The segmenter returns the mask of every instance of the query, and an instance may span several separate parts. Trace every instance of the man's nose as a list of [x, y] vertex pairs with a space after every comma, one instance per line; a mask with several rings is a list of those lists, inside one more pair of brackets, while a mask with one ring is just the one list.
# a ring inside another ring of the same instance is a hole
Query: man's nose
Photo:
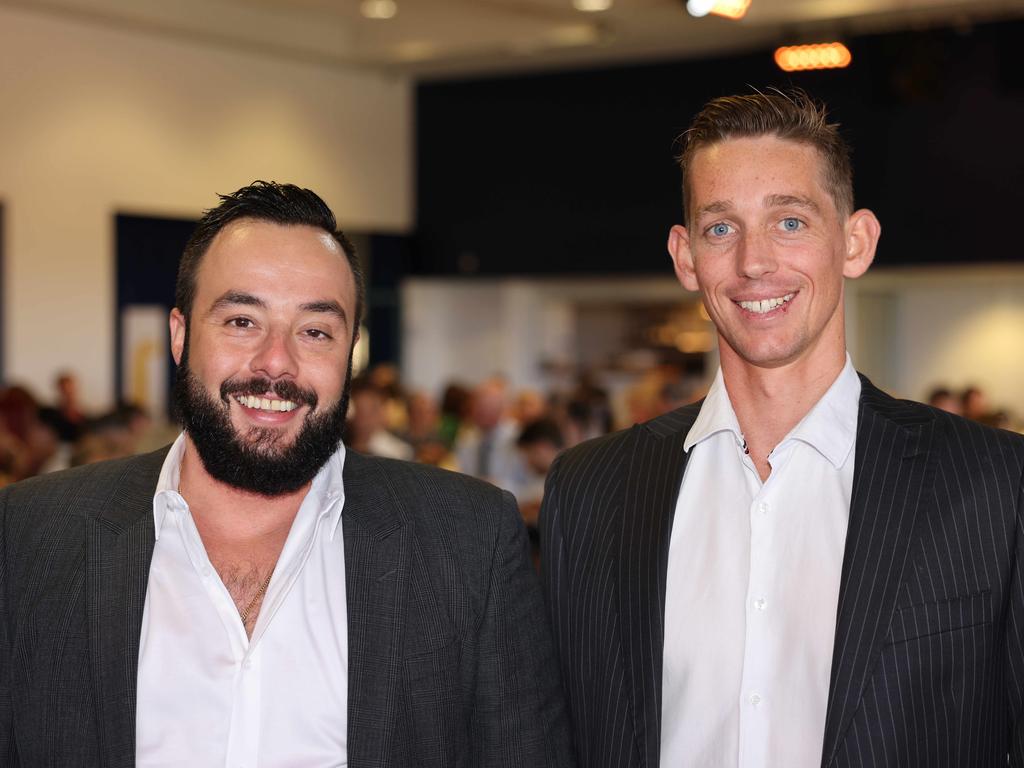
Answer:
[[737, 245], [736, 264], [738, 276], [754, 279], [773, 273], [777, 268], [777, 260], [769, 237], [761, 231], [747, 231]]
[[273, 380], [278, 378], [297, 375], [298, 369], [294, 340], [291, 334], [286, 331], [272, 330], [265, 336], [250, 363], [250, 367], [254, 373], [262, 374]]

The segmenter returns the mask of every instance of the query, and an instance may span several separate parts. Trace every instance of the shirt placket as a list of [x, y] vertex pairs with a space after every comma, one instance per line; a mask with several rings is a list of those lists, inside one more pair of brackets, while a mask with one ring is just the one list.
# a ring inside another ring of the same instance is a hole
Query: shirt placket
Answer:
[[[745, 636], [743, 670], [739, 695], [739, 765], [743, 767], [766, 766], [768, 754], [769, 714], [773, 704], [771, 642], [771, 612], [776, 598], [772, 593], [773, 580], [772, 575], [775, 526], [773, 516], [772, 485], [770, 477], [767, 483], [758, 487], [749, 506], [750, 532], [750, 565], [744, 613], [745, 617]], [[752, 472], [756, 472], [750, 457], [744, 456], [744, 462]]]
[[258, 763], [260, 734], [261, 692], [261, 671], [259, 645], [252, 645], [240, 661], [235, 672], [233, 706], [226, 759], [225, 764], [226, 768], [255, 768]]
[[232, 708], [225, 757], [225, 768], [254, 768], [258, 762], [260, 734], [260, 703], [261, 681], [258, 643], [250, 642], [238, 612], [237, 607], [215, 572], [207, 556], [197, 529], [188, 511], [187, 505], [182, 498], [179, 505], [182, 540], [190, 560], [195, 568], [221, 620], [229, 643], [231, 656], [234, 660], [233, 669], [226, 670], [232, 677]]

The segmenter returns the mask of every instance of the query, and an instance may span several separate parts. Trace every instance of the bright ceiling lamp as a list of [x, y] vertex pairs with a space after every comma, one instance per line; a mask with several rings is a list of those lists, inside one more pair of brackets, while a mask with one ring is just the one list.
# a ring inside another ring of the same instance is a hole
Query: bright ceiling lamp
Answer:
[[735, 20], [743, 17], [751, 4], [751, 0], [687, 0], [686, 7], [691, 16], [702, 17], [709, 14], [716, 15]]
[[364, 18], [385, 20], [393, 18], [396, 14], [398, 9], [395, 0], [363, 0], [360, 5], [360, 10]]
[[846, 46], [838, 42], [780, 47], [774, 52], [774, 60], [781, 69], [788, 72], [836, 68], [845, 68], [851, 63], [852, 55]]
[[612, 0], [572, 0], [573, 7], [577, 10], [584, 12], [599, 12], [607, 10], [612, 7]]

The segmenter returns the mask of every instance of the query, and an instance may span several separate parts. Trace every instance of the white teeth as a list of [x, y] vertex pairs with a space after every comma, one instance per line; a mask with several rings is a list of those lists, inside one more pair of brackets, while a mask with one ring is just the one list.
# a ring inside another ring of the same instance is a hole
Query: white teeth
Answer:
[[795, 296], [794, 292], [781, 297], [750, 301], [742, 301], [738, 302], [741, 307], [749, 311], [760, 314], [766, 313], [788, 302]]
[[293, 410], [298, 407], [297, 403], [291, 401], [281, 400], [272, 400], [249, 395], [244, 395], [240, 396], [236, 396], [236, 400], [245, 407], [258, 410], [277, 411], [287, 412]]

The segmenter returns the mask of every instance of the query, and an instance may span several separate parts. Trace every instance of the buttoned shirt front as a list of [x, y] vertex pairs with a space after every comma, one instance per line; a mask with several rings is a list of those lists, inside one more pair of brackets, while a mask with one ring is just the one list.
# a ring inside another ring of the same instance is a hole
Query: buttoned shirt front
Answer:
[[136, 757], [139, 768], [161, 766], [283, 768], [287, 766], [343, 767], [347, 765], [348, 642], [342, 514], [344, 504], [343, 471], [346, 450], [342, 444], [314, 478], [294, 520], [268, 586], [250, 640], [236, 606], [209, 559], [187, 504], [178, 489], [185, 439], [183, 434], [173, 445], [163, 465], [153, 503], [156, 540], [149, 575], [140, 641], [136, 726]]
[[683, 445], [689, 456], [677, 502], [670, 541], [666, 587], [661, 765], [698, 768], [755, 767], [818, 768], [821, 760], [839, 589], [852, 490], [860, 381], [848, 356], [845, 366], [825, 394], [768, 456], [772, 472], [763, 484], [749, 455], [720, 370]]

